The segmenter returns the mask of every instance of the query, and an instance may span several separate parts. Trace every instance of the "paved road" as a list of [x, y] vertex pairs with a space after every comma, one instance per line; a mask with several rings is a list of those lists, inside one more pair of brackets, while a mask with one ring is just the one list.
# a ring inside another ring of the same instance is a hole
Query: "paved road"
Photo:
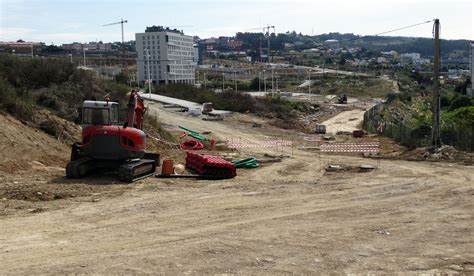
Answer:
[[[180, 106], [186, 108], [190, 110], [197, 110], [195, 109], [201, 110], [202, 106], [202, 104], [175, 98], [156, 94], [152, 94], [140, 92], [139, 94], [143, 99], [158, 102]], [[216, 110], [214, 109], [213, 111], [208, 114], [215, 115], [225, 115], [231, 113], [230, 111], [222, 110]]]

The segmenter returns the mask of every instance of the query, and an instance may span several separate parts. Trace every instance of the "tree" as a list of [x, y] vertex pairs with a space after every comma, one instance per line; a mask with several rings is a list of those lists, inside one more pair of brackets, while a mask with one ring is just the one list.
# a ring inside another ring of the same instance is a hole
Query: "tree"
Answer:
[[467, 87], [471, 84], [471, 80], [469, 76], [463, 83], [459, 84], [455, 87], [455, 92], [461, 93], [462, 95], [466, 95], [467, 93]]
[[251, 81], [249, 88], [250, 88], [250, 90], [254, 91], [258, 91], [259, 89], [259, 83], [260, 85], [259, 79], [260, 78], [256, 77]]
[[340, 65], [345, 65], [346, 61], [344, 57], [342, 56], [341, 56], [338, 63]]
[[121, 73], [118, 73], [115, 77], [116, 82], [119, 83], [128, 84], [129, 80], [129, 77], [125, 74], [123, 72], [119, 72]]
[[470, 106], [474, 104], [471, 99], [470, 97], [463, 95], [462, 96], [458, 96], [453, 99], [450, 106], [450, 110], [452, 111], [462, 107], [465, 107]]

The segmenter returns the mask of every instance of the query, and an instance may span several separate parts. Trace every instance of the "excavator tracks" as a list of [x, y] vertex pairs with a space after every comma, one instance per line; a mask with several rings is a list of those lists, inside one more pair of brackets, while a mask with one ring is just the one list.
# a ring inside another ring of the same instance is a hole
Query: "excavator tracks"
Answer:
[[156, 165], [156, 160], [146, 159], [142, 159], [136, 160], [129, 161], [119, 167], [118, 172], [118, 176], [121, 181], [128, 182], [132, 182], [151, 176], [155, 175]]
[[81, 158], [70, 161], [67, 165], [66, 170], [66, 176], [69, 178], [74, 178], [76, 179], [83, 178], [90, 172], [91, 168], [90, 164], [93, 160], [93, 159], [86, 157], [82, 158]]

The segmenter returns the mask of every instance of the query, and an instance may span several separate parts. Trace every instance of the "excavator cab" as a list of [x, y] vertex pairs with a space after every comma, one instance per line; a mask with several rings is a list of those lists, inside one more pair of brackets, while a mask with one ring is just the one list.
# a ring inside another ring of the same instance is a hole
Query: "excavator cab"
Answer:
[[119, 107], [118, 109], [118, 103], [114, 102], [98, 101], [86, 101], [83, 103], [82, 120], [82, 125], [119, 125], [118, 116]]

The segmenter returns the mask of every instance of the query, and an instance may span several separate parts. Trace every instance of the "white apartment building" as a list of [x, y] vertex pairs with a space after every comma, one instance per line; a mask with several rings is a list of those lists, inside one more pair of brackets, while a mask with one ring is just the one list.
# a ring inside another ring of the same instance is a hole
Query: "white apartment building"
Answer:
[[153, 83], [159, 83], [163, 84], [174, 83], [194, 84], [195, 80], [195, 73], [196, 63], [194, 59], [194, 44], [193, 37], [185, 35], [180, 31], [167, 28], [152, 26], [154, 27], [148, 27], [144, 33], [136, 33], [137, 68], [138, 78], [139, 82], [144, 82], [150, 78]]

